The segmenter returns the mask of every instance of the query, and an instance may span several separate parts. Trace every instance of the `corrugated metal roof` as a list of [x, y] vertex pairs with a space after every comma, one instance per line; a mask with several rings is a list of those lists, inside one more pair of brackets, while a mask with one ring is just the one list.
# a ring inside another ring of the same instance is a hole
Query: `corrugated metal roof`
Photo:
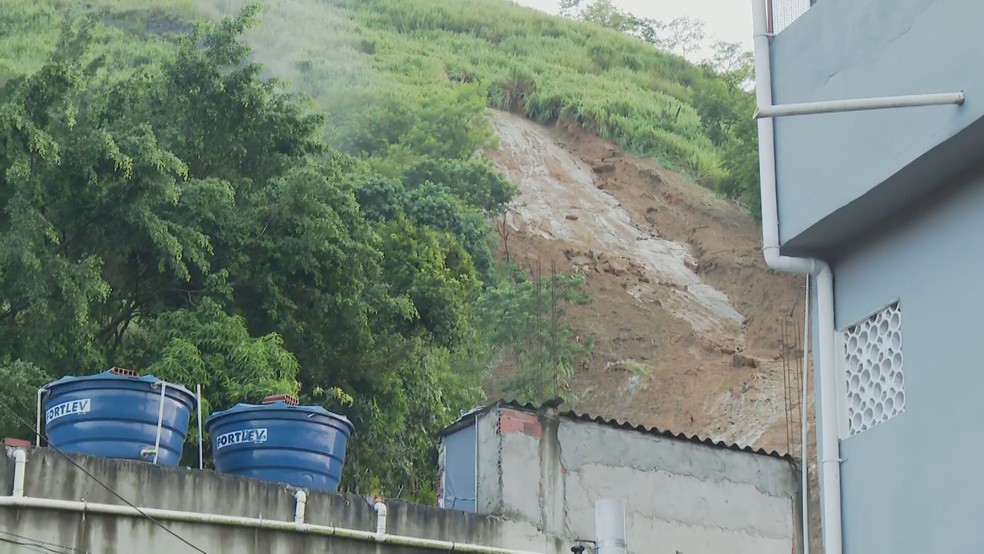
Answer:
[[[715, 448], [724, 449], [777, 458], [789, 461], [794, 461], [790, 454], [783, 454], [776, 451], [768, 451], [721, 441], [715, 441], [695, 435], [688, 435], [684, 433], [678, 433], [653, 427], [647, 427], [620, 420], [587, 414], [572, 410], [564, 411], [558, 410], [557, 415], [567, 419], [591, 422], [611, 427], [700, 444]], [[470, 424], [470, 419], [493, 408], [503, 406], [515, 409], [539, 413], [548, 408], [559, 408], [562, 402], [558, 399], [554, 399], [539, 406], [529, 403], [520, 403], [516, 401], [499, 400], [483, 406], [475, 408], [464, 414], [455, 422], [440, 432], [437, 436], [444, 436]]]

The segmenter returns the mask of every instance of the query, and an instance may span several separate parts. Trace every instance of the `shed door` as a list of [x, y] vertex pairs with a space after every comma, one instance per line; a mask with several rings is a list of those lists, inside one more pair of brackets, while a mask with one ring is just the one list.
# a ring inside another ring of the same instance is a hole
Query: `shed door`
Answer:
[[474, 513], [476, 509], [476, 500], [475, 496], [476, 486], [476, 427], [474, 424], [457, 431], [447, 437], [445, 447], [444, 508]]

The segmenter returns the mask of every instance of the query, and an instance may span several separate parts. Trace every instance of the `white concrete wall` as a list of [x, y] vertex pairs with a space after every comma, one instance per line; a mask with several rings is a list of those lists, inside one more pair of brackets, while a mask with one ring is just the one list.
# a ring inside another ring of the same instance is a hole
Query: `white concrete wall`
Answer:
[[[498, 426], [485, 425], [478, 433], [481, 444], [499, 442], [497, 479], [501, 484], [501, 503], [497, 511], [487, 512], [532, 523], [558, 541], [548, 552], [568, 552], [573, 539], [594, 539], [594, 503], [601, 498], [618, 498], [625, 501], [628, 551], [634, 554], [698, 554], [711, 553], [788, 554], [799, 551], [798, 478], [792, 463], [784, 459], [721, 448], [570, 418], [540, 415], [500, 406], [486, 414], [498, 418]], [[488, 487], [496, 480], [485, 478], [485, 495], [496, 496]], [[486, 465], [492, 461], [480, 454]]]
[[738, 554], [789, 554], [794, 548], [796, 537], [795, 506], [795, 476], [788, 462], [779, 459], [722, 449], [585, 422], [560, 421], [558, 434], [565, 477], [565, 500], [568, 534], [575, 537], [592, 537], [594, 532], [594, 502], [603, 498], [619, 498], [625, 500], [627, 537], [630, 552], [641, 554], [681, 554], [723, 552]]

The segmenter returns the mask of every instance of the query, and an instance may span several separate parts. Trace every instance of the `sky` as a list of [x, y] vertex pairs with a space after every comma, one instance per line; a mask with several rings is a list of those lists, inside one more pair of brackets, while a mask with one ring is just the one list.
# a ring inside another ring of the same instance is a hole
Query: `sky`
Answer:
[[[663, 21], [668, 21], [681, 16], [687, 16], [705, 21], [707, 34], [714, 40], [721, 40], [731, 42], [740, 42], [747, 51], [752, 49], [751, 13], [750, 0], [614, 0], [614, 4], [622, 10], [641, 17], [648, 17]], [[551, 13], [557, 13], [560, 0], [516, 0], [517, 3]]]

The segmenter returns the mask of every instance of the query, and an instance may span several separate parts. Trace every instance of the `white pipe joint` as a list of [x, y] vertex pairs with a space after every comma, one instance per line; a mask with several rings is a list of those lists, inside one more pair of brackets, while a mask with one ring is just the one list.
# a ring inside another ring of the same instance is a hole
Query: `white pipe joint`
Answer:
[[13, 458], [15, 463], [13, 484], [12, 491], [12, 496], [19, 498], [24, 496], [25, 474], [27, 455], [23, 449], [16, 449], [13, 453]]
[[378, 500], [374, 505], [374, 509], [376, 513], [376, 532], [377, 540], [380, 540], [386, 536], [387, 528], [387, 508], [384, 502]]
[[306, 503], [306, 492], [303, 490], [298, 490], [294, 496], [296, 502], [295, 507], [294, 522], [297, 524], [303, 524], [305, 519]]

